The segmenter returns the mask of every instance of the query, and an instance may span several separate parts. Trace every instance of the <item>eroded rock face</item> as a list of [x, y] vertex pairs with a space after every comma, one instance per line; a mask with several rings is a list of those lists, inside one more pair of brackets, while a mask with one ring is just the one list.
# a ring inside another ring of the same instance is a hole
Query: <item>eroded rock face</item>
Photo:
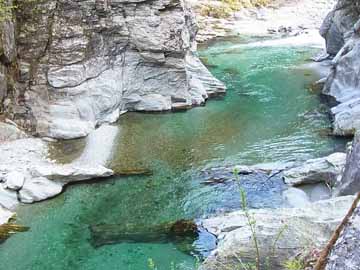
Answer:
[[[8, 95], [9, 81], [10, 66], [15, 62], [16, 56], [15, 28], [13, 21], [9, 18], [10, 19], [1, 20], [0, 23], [0, 112], [4, 110], [4, 106], [7, 105], [3, 103]], [[7, 0], [6, 2], [11, 6], [13, 5], [13, 0]]]
[[324, 94], [332, 97], [340, 104], [332, 109], [332, 113], [334, 118], [334, 134], [344, 136], [353, 135], [360, 126], [360, 79], [359, 81], [360, 73], [360, 2], [352, 0], [340, 0], [335, 8], [327, 17], [324, 22], [321, 33], [325, 38], [327, 42], [327, 52], [332, 55], [336, 55], [333, 61], [333, 66], [330, 74], [327, 79], [324, 90]]
[[335, 189], [334, 193], [338, 196], [345, 195], [353, 195], [360, 191], [360, 134], [357, 133], [353, 141], [352, 147], [350, 152], [348, 155], [345, 170], [340, 182]]
[[336, 270], [340, 269], [345, 270], [354, 270], [359, 269], [360, 261], [360, 205], [358, 204], [351, 216], [345, 227], [340, 234], [327, 259], [327, 264], [324, 270]]
[[23, 96], [26, 105], [32, 112], [23, 114], [32, 121], [39, 135], [67, 139], [85, 136], [98, 125], [104, 122], [115, 121], [122, 110], [151, 111], [167, 111], [185, 104], [189, 107], [201, 104], [211, 95], [225, 92], [225, 86], [212, 76], [193, 53], [197, 28], [192, 13], [181, 0], [143, 0], [139, 1], [125, 0], [44, 0], [21, 4], [17, 13], [19, 32], [17, 41], [19, 58], [20, 76], [17, 86], [19, 96]]

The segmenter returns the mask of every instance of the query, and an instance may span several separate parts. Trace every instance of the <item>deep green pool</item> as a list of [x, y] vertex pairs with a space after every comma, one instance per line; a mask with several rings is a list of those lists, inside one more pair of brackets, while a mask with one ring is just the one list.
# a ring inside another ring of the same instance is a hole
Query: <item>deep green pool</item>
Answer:
[[[143, 176], [116, 178], [101, 182], [70, 186], [65, 193], [52, 200], [20, 208], [17, 222], [32, 227], [29, 232], [15, 235], [0, 246], [0, 269], [18, 270], [93, 269], [148, 270], [148, 259], [152, 258], [159, 270], [170, 270], [172, 262], [179, 269], [194, 269], [195, 259], [179, 245], [171, 242], [143, 243], [119, 243], [93, 247], [89, 226], [99, 224], [116, 224], [120, 227], [135, 223], [140, 227], [149, 226], [185, 218], [197, 218], [239, 207], [233, 187], [223, 186], [207, 186], [200, 183], [198, 173], [201, 168], [235, 163], [248, 164], [276, 161], [301, 160], [323, 155], [343, 148], [344, 142], [324, 135], [329, 123], [326, 113], [326, 106], [321, 104], [319, 97], [308, 89], [311, 82], [318, 78], [310, 71], [299, 67], [314, 53], [315, 49], [294, 47], [267, 47], [235, 46], [236, 40], [217, 42], [201, 50], [201, 56], [214, 74], [228, 86], [228, 95], [222, 99], [209, 101], [206, 107], [199, 107], [185, 113], [163, 114], [148, 114], [130, 113], [122, 116], [119, 122], [120, 128], [116, 153], [112, 166], [117, 169], [147, 168], [153, 171], [153, 176]], [[253, 189], [249, 199], [255, 207], [269, 207], [281, 204], [281, 192], [284, 188], [281, 183], [277, 182], [259, 197]], [[261, 179], [247, 179], [255, 187]]]

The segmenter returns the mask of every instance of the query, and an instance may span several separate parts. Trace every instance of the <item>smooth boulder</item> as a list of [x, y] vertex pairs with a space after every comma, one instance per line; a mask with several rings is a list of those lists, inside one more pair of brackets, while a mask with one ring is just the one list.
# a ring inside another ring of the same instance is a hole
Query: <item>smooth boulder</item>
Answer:
[[19, 198], [21, 202], [26, 203], [31, 203], [45, 200], [46, 199], [51, 198], [61, 193], [63, 188], [63, 185], [47, 179], [48, 178], [42, 177], [38, 177], [25, 182], [24, 186], [23, 187], [19, 192]]
[[297, 186], [307, 184], [325, 183], [331, 186], [334, 186], [338, 178], [341, 174], [345, 165], [346, 161], [346, 153], [335, 153], [326, 157], [308, 160], [301, 165], [284, 171], [284, 182], [290, 185]]

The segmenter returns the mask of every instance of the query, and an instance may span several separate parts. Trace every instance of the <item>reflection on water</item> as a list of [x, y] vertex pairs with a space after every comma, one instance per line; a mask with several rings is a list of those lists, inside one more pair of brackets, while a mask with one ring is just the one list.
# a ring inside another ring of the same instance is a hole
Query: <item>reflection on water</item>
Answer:
[[[118, 123], [121, 127], [112, 167], [119, 171], [146, 169], [153, 171], [152, 175], [128, 177], [118, 177], [99, 183], [72, 186], [62, 195], [50, 201], [22, 208], [19, 212], [19, 223], [32, 227], [30, 232], [16, 235], [0, 246], [0, 259], [4, 269], [20, 270], [27, 269], [97, 269], [146, 270], [148, 258], [152, 258], [160, 270], [168, 270], [172, 262], [184, 269], [194, 269], [195, 259], [173, 242], [130, 243], [114, 241], [113, 245], [94, 247], [91, 243], [90, 226], [118, 224], [125, 227], [130, 224], [148, 228], [182, 219], [190, 219], [239, 208], [238, 188], [231, 179], [218, 185], [204, 185], [203, 177], [199, 172], [202, 168], [236, 163], [247, 164], [276, 161], [301, 160], [327, 154], [344, 146], [343, 142], [323, 135], [321, 131], [329, 127], [329, 121], [320, 104], [319, 98], [307, 89], [311, 82], [317, 79], [312, 73], [298, 68], [314, 51], [304, 48], [268, 48], [235, 47], [228, 50], [233, 41], [216, 43], [202, 51], [201, 55], [216, 76], [228, 85], [228, 95], [221, 100], [209, 101], [206, 107], [199, 107], [185, 113], [163, 114], [149, 114], [131, 113], [123, 115]], [[267, 183], [267, 175], [246, 175], [241, 181], [248, 194], [251, 207], [275, 207], [282, 204], [282, 193], [284, 186], [280, 179], [275, 177]], [[203, 249], [200, 242], [195, 242], [198, 249]]]

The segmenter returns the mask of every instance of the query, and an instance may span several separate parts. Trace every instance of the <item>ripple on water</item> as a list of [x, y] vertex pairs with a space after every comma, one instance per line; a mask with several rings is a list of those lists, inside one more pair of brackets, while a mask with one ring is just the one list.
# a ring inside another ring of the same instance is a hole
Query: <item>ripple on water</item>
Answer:
[[[98, 224], [136, 224], [140, 226], [152, 226], [185, 218], [196, 218], [240, 208], [239, 188], [230, 173], [228, 181], [214, 185], [204, 185], [199, 170], [205, 167], [217, 167], [230, 164], [251, 164], [277, 161], [302, 160], [327, 154], [344, 145], [342, 141], [324, 135], [318, 131], [330, 127], [329, 120], [320, 108], [320, 100], [315, 94], [307, 90], [309, 84], [318, 78], [310, 72], [298, 69], [315, 50], [307, 48], [279, 47], [258, 47], [240, 46], [230, 48], [237, 42], [234, 38], [231, 42], [216, 42], [199, 53], [206, 58], [212, 72], [229, 87], [225, 99], [208, 102], [207, 106], [196, 108], [185, 113], [167, 114], [145, 114], [133, 113], [123, 115], [118, 124], [122, 127], [114, 153], [113, 167], [119, 169], [150, 169], [154, 175], [118, 177], [99, 183], [70, 186], [66, 192], [53, 200], [20, 209], [18, 217], [20, 223], [32, 228], [29, 232], [16, 235], [0, 246], [0, 259], [2, 268], [15, 270], [70, 269], [97, 269], [148, 270], [148, 258], [153, 259], [160, 270], [169, 270], [172, 262], [182, 269], [194, 269], [195, 260], [188, 249], [171, 242], [161, 243], [116, 243], [99, 247], [91, 245], [90, 226]], [[282, 206], [282, 192], [285, 188], [280, 178], [276, 177], [269, 180], [267, 174], [241, 176], [241, 183], [247, 192], [250, 206], [256, 208]], [[199, 242], [194, 243], [199, 250], [208, 250]], [[77, 147], [67, 147], [67, 154]]]

